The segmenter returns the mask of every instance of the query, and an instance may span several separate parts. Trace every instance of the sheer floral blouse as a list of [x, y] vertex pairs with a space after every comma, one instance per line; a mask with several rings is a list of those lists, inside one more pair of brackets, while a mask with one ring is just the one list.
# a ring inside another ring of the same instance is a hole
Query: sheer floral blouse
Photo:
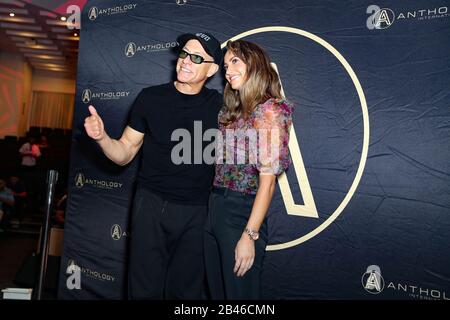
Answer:
[[[240, 117], [226, 127], [219, 122], [219, 129], [216, 148], [214, 187], [225, 188], [248, 194], [257, 194], [259, 174], [272, 174], [277, 176], [283, 173], [291, 163], [288, 146], [289, 142], [289, 133], [292, 122], [293, 105], [286, 100], [274, 99], [272, 98], [258, 105], [247, 119]], [[219, 120], [225, 112], [223, 108], [218, 114]]]

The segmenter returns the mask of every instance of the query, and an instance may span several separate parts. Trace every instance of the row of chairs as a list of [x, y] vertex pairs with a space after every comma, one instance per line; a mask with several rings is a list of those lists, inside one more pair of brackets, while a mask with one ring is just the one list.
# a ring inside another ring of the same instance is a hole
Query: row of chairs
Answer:
[[[41, 148], [42, 157], [38, 160], [38, 164], [41, 169], [44, 169], [52, 167], [60, 168], [64, 171], [68, 165], [70, 156], [71, 138], [71, 131], [65, 130], [64, 129], [58, 130], [53, 129], [50, 135], [46, 135], [49, 148]], [[27, 137], [5, 136], [4, 139], [0, 139], [0, 149], [2, 153], [2, 159], [0, 162], [0, 173], [3, 173], [7, 175], [11, 172], [17, 171], [20, 166], [21, 160], [21, 156], [18, 151], [22, 145], [26, 142]], [[32, 128], [27, 132], [27, 136], [33, 134], [37, 129], [36, 127]], [[45, 130], [41, 130], [47, 134], [51, 131]], [[34, 134], [33, 137], [37, 137], [39, 141], [39, 135]]]
[[[35, 127], [30, 127], [29, 131], [26, 133], [26, 137], [31, 137], [29, 136], [37, 137], [44, 136], [48, 137], [59, 136], [71, 136], [73, 130], [69, 129], [53, 128], [49, 128], [43, 127], [45, 128]], [[10, 135], [6, 135], [3, 140], [10, 141], [17, 141], [21, 139], [20, 137]]]
[[32, 135], [43, 135], [47, 136], [56, 135], [70, 135], [73, 131], [70, 129], [54, 128], [42, 127], [38, 127], [32, 126], [31, 128], [30, 126], [28, 133]]

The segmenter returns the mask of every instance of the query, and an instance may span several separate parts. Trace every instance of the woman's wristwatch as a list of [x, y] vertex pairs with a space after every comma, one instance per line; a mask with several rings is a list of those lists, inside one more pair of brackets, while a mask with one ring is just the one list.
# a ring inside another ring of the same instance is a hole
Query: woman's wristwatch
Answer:
[[245, 232], [247, 233], [251, 240], [255, 240], [254, 241], [258, 240], [259, 236], [259, 233], [257, 231], [247, 228], [245, 228]]

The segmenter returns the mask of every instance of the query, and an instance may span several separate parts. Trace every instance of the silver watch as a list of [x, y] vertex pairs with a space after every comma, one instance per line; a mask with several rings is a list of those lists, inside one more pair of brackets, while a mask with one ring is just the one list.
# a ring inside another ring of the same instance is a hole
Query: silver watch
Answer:
[[255, 241], [258, 240], [259, 236], [259, 232], [256, 231], [248, 228], [245, 228], [245, 232], [247, 233], [250, 238], [250, 239]]

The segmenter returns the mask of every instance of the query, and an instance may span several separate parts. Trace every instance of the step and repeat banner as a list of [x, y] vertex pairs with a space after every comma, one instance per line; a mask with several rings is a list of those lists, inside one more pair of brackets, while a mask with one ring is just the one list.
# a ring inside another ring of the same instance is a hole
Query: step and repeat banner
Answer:
[[[131, 105], [142, 88], [174, 80], [177, 38], [181, 33], [205, 31], [212, 33], [224, 44], [231, 39], [243, 39], [255, 42], [266, 49], [280, 75], [285, 95], [295, 104], [294, 123], [289, 144], [293, 163], [286, 175], [280, 177], [269, 214], [269, 244], [262, 274], [262, 296], [266, 299], [450, 299], [450, 40], [450, 4], [446, 1], [377, 1], [251, 0], [198, 1], [194, 0], [112, 1], [89, 1], [82, 11], [76, 100], [64, 248], [59, 285], [59, 299], [126, 299], [129, 214], [140, 157], [125, 167], [116, 166], [103, 155], [96, 144], [86, 136], [83, 125], [90, 104], [94, 105], [104, 121], [107, 133], [118, 139], [127, 123]], [[206, 86], [223, 91], [224, 76], [221, 71]]]

